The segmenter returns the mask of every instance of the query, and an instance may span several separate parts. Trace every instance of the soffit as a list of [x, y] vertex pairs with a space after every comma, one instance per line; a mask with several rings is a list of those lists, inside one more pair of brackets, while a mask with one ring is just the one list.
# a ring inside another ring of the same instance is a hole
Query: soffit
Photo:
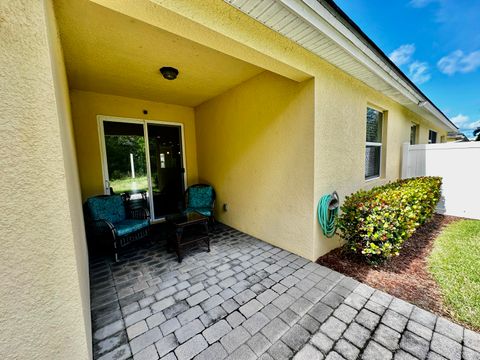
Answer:
[[[432, 104], [394, 71], [391, 66], [378, 57], [368, 46], [365, 42], [358, 38], [326, 8], [320, 2], [313, 0], [223, 0], [268, 27], [286, 37], [372, 88], [380, 92], [425, 118], [435, 123], [440, 123], [444, 127], [454, 130], [454, 125]], [[422, 107], [418, 105], [425, 101]]]

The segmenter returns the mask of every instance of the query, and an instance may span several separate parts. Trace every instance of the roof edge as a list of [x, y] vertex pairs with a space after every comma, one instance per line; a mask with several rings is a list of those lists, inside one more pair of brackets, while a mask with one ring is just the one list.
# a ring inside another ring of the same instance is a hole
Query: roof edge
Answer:
[[413, 81], [409, 79], [403, 71], [386, 55], [384, 51], [380, 49], [372, 39], [367, 35], [361, 29], [333, 0], [316, 0], [330, 12], [334, 16], [346, 26], [361, 41], [370, 48], [371, 51], [385, 63], [391, 70], [411, 87], [427, 104], [420, 102], [419, 101], [418, 106], [427, 108], [434, 116], [454, 127], [455, 130], [459, 128], [435, 105]]

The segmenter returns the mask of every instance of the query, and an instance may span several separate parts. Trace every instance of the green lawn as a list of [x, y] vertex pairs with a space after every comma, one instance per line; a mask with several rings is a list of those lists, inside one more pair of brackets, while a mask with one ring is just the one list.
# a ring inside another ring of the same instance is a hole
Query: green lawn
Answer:
[[480, 221], [470, 220], [462, 220], [449, 225], [435, 241], [434, 247], [428, 259], [429, 270], [438, 283], [444, 297], [445, 304], [451, 312], [452, 316], [462, 322], [469, 324], [480, 331]]
[[110, 185], [113, 189], [115, 193], [119, 193], [135, 191], [140, 190], [148, 190], [148, 182], [146, 176], [141, 176], [143, 177], [138, 177], [134, 179], [130, 178], [116, 179], [110, 181]]

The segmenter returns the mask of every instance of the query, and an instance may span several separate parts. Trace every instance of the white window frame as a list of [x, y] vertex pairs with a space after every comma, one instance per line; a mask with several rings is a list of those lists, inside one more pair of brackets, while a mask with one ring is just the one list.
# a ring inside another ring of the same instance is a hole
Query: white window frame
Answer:
[[[437, 131], [430, 129], [429, 128], [428, 143], [429, 144], [433, 144], [438, 143], [438, 131]], [[430, 133], [435, 133], [435, 142], [431, 142], [430, 139]]]
[[411, 132], [410, 135], [410, 145], [416, 145], [419, 143], [419, 134], [420, 128], [419, 124], [412, 122], [411, 125], [410, 132], [413, 128], [417, 129], [415, 131], [415, 140], [414, 138], [415, 143], [413, 144], [411, 142]]
[[[379, 167], [379, 174], [371, 177], [365, 177], [365, 181], [370, 181], [375, 180], [381, 178], [382, 171], [383, 151], [383, 143], [370, 142], [366, 142], [365, 147], [365, 149], [369, 146], [379, 147], [380, 148]], [[363, 175], [366, 176], [366, 174]], [[365, 156], [366, 158], [366, 153]]]
[[365, 173], [366, 169], [364, 167], [364, 177], [366, 182], [367, 182], [379, 179], [382, 177], [383, 165], [383, 146], [385, 130], [385, 123], [386, 111], [375, 106], [367, 103], [367, 113], [369, 108], [378, 112], [382, 114], [381, 125], [381, 142], [365, 142], [365, 151], [364, 162], [366, 157], [366, 150], [368, 146], [374, 146], [380, 148], [379, 167], [379, 171], [378, 175], [372, 176], [367, 178]]

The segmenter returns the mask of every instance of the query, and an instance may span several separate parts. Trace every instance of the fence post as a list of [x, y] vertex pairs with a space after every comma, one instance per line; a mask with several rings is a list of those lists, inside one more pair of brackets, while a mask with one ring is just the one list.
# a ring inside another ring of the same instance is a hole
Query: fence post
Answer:
[[401, 178], [404, 179], [408, 177], [409, 177], [409, 170], [408, 172], [409, 164], [409, 151], [410, 145], [408, 142], [404, 142], [402, 146], [402, 150], [401, 169]]

